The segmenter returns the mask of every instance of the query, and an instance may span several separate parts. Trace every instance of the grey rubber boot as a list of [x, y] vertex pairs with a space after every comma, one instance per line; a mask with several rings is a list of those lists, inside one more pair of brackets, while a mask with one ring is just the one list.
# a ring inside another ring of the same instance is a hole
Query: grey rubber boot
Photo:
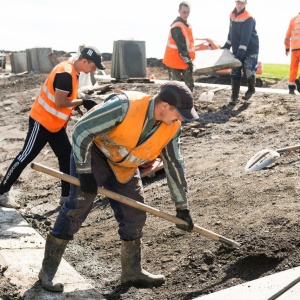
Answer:
[[58, 283], [54, 285], [52, 281], [56, 273], [64, 252], [69, 241], [70, 240], [65, 240], [59, 239], [55, 237], [48, 233], [46, 241], [44, 257], [42, 264], [42, 268], [39, 273], [39, 278], [44, 289], [54, 292], [63, 292], [63, 283]]
[[165, 281], [165, 277], [162, 275], [154, 275], [142, 269], [141, 262], [141, 239], [130, 241], [126, 241], [122, 240], [121, 251], [121, 267], [122, 265], [121, 284], [124, 285], [129, 285], [137, 287], [149, 287], [158, 286], [162, 285]]
[[229, 104], [234, 105], [237, 103], [239, 95], [240, 88], [241, 82], [242, 81], [238, 80], [231, 79], [231, 85], [232, 89], [231, 100], [229, 103]]
[[288, 85], [289, 90], [289, 94], [293, 94], [294, 96], [296, 87], [295, 85]]
[[255, 77], [247, 80], [248, 89], [245, 94], [246, 95], [242, 96], [242, 99], [247, 100], [249, 100], [255, 92], [255, 85], [256, 81]]

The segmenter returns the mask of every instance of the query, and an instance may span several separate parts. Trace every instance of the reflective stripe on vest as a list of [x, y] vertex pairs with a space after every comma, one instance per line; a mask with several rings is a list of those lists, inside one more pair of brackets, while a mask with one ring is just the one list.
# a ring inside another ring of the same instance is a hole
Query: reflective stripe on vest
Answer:
[[251, 17], [252, 17], [248, 11], [245, 11], [241, 14], [236, 16], [234, 12], [231, 12], [230, 17], [231, 22], [235, 22], [240, 23], [244, 22]]
[[179, 53], [178, 48], [171, 34], [171, 29], [175, 27], [180, 27], [185, 38], [188, 52], [191, 59], [194, 60], [195, 56], [194, 40], [193, 37], [191, 25], [190, 27], [186, 27], [182, 22], [176, 22], [171, 26], [170, 30], [167, 44], [164, 57], [163, 59], [163, 63], [167, 66], [171, 68], [180, 69], [187, 69], [189, 65], [185, 63]]
[[45, 82], [42, 86], [39, 94], [36, 98], [34, 102], [30, 112], [30, 116], [44, 127], [51, 132], [56, 132], [65, 127], [72, 113], [74, 107], [70, 107], [58, 108], [55, 104], [55, 92], [53, 88], [53, 84], [56, 74], [59, 73], [68, 72], [72, 77], [72, 93], [67, 98], [68, 100], [72, 100], [77, 98], [78, 92], [78, 83], [77, 74], [73, 64], [68, 61], [59, 64], [51, 71]]
[[130, 99], [128, 112], [123, 121], [117, 126], [108, 132], [96, 137], [94, 140], [95, 145], [104, 153], [108, 160], [108, 162], [114, 173], [117, 179], [121, 183], [126, 183], [131, 179], [139, 166], [144, 163], [152, 161], [159, 156], [162, 150], [174, 136], [180, 127], [180, 122], [178, 121], [170, 125], [168, 125], [161, 123], [155, 132], [146, 141], [139, 145], [137, 145], [142, 131], [150, 100], [154, 96], [145, 96], [136, 100]]

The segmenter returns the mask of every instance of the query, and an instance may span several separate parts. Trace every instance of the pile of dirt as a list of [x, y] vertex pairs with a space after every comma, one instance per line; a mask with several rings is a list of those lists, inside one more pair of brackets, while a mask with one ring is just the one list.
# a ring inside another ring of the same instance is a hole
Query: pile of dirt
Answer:
[[[108, 299], [190, 299], [298, 266], [300, 262], [299, 205], [300, 186], [299, 181], [299, 151], [281, 155], [275, 163], [260, 171], [245, 173], [244, 166], [252, 155], [264, 148], [275, 149], [299, 143], [299, 123], [300, 119], [297, 95], [265, 93], [257, 93], [248, 101], [241, 100], [236, 106], [228, 106], [231, 90], [224, 90], [216, 93], [212, 102], [199, 101], [200, 94], [208, 89], [196, 87], [194, 92], [195, 106], [200, 116], [199, 121], [183, 124], [181, 151], [186, 163], [186, 173], [189, 190], [189, 203], [194, 222], [203, 227], [241, 243], [240, 249], [230, 249], [222, 244], [195, 233], [187, 233], [179, 230], [173, 224], [149, 214], [144, 230], [143, 243], [143, 265], [149, 272], [165, 274], [167, 281], [161, 287], [145, 289], [120, 286], [120, 241], [117, 234], [117, 226], [111, 209], [103, 197], [98, 197], [90, 214], [73, 241], [69, 243], [64, 258]], [[34, 97], [46, 74], [27, 74], [19, 78], [0, 79], [1, 98], [0, 123], [2, 140], [0, 144], [0, 173], [2, 178], [8, 166], [23, 146], [28, 124], [28, 114]], [[14, 187], [21, 191], [17, 200], [21, 207], [19, 211], [44, 238], [55, 221], [59, 207], [60, 181], [32, 170], [27, 167]], [[175, 207], [171, 200], [164, 172], [159, 172], [155, 178], [147, 178], [143, 180], [147, 204], [175, 216]], [[130, 83], [114, 83], [112, 87], [127, 90], [136, 90], [152, 94], [158, 93], [159, 86], [154, 84]], [[46, 146], [36, 160], [44, 165], [58, 169], [58, 163], [50, 147]], [[3, 272], [0, 278], [0, 296], [4, 299], [18, 299]], [[167, 79], [167, 71], [161, 67], [148, 67], [148, 71], [158, 79]], [[67, 131], [70, 136], [75, 122], [71, 121]], [[54, 205], [56, 209], [49, 211], [49, 205]]]

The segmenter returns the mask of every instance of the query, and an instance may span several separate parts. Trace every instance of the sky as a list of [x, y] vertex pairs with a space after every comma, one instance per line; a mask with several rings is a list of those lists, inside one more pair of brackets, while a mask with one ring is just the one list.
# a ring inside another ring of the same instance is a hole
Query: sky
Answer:
[[[0, 0], [1, 14], [0, 23], [1, 29], [0, 50], [11, 51], [19, 51], [37, 47], [48, 47], [54, 50], [62, 50], [68, 52], [76, 52], [81, 44], [95, 46], [102, 52], [112, 53], [114, 40], [128, 40], [145, 41], [147, 58], [153, 57], [159, 59], [163, 58], [171, 22], [178, 16], [178, 8], [180, 1], [168, 0], [79, 0]], [[246, 9], [255, 17], [260, 43], [259, 61], [266, 63], [290, 64], [290, 56], [285, 56], [284, 38], [291, 18], [300, 12], [300, 2], [293, 0], [278, 1], [270, 0], [249, 0]], [[194, 39], [210, 38], [223, 45], [227, 39], [229, 24], [229, 15], [235, 6], [235, 0], [190, 0], [191, 12], [188, 20], [192, 24]]]

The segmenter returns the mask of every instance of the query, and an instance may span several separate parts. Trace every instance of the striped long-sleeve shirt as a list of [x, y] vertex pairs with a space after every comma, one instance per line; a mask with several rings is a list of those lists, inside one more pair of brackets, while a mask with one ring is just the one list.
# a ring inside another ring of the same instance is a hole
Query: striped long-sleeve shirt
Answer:
[[[129, 101], [125, 95], [117, 94], [109, 100], [100, 104], [86, 114], [76, 123], [72, 137], [74, 157], [78, 173], [92, 173], [91, 162], [91, 148], [93, 144], [93, 139], [97, 136], [107, 132], [122, 122], [126, 116], [129, 106]], [[163, 161], [169, 189], [171, 194], [171, 198], [175, 203], [177, 208], [183, 209], [187, 207], [187, 185], [185, 175], [185, 168], [184, 161], [180, 152], [180, 139], [181, 129], [179, 129], [175, 136], [166, 146], [161, 153]], [[155, 125], [153, 114], [154, 114], [154, 108], [155, 96], [149, 102], [148, 110], [143, 129], [139, 138], [138, 145], [144, 142], [148, 138], [157, 130], [159, 123]]]

